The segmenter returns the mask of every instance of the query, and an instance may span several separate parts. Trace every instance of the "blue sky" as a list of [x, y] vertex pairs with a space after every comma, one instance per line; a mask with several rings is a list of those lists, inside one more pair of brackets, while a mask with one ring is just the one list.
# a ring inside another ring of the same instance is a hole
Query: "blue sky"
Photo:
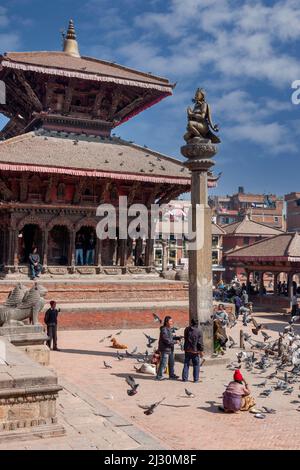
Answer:
[[[109, 60], [166, 77], [177, 84], [173, 95], [119, 127], [116, 132], [122, 137], [179, 158], [186, 124], [186, 107], [190, 105], [195, 89], [199, 86], [206, 88], [207, 100], [211, 105], [214, 119], [220, 126], [221, 142], [216, 160], [215, 172], [223, 172], [216, 194], [232, 193], [241, 185], [252, 192], [274, 192], [281, 195], [293, 191], [300, 191], [300, 154], [299, 150], [300, 130], [300, 107], [291, 103], [291, 82], [300, 79], [300, 0], [146, 0], [72, 0], [47, 2], [34, 0], [1, 0], [0, 13], [0, 51], [61, 50], [60, 30], [66, 27], [70, 16], [75, 22], [81, 54]], [[0, 128], [4, 122], [0, 116]]]

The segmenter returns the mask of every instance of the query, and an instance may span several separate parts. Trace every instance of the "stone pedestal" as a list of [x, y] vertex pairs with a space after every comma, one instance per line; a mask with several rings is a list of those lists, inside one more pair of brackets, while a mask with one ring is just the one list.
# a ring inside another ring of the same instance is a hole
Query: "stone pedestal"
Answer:
[[7, 340], [16, 347], [24, 352], [35, 361], [42, 365], [48, 365], [50, 360], [50, 351], [45, 343], [48, 338], [47, 334], [43, 330], [42, 325], [26, 325], [22, 326], [6, 326], [0, 328], [0, 339], [2, 337]]
[[190, 170], [192, 174], [191, 195], [192, 225], [192, 229], [196, 236], [196, 242], [193, 248], [189, 243], [189, 311], [190, 319], [196, 319], [203, 333], [204, 347], [205, 353], [209, 355], [213, 353], [213, 323], [211, 317], [213, 313], [212, 286], [212, 250], [211, 245], [212, 241], [211, 226], [211, 210], [208, 204], [207, 183], [207, 173], [214, 163], [211, 159], [217, 152], [217, 147], [210, 140], [196, 137], [188, 141], [186, 145], [181, 148], [181, 153], [188, 159], [185, 164]]
[[59, 391], [63, 388], [58, 385], [56, 374], [29, 358], [25, 354], [3, 337], [1, 341], [2, 345], [2, 350], [5, 349], [5, 364], [0, 365], [0, 442], [10, 439], [15, 439], [30, 438], [35, 436], [44, 437], [62, 435], [65, 431], [63, 427], [57, 423], [56, 410], [56, 401]]

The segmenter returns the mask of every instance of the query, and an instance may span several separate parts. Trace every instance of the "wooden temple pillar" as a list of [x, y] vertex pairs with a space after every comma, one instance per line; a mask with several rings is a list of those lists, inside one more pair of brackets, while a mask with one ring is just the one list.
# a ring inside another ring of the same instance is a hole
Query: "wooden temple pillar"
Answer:
[[120, 266], [125, 267], [127, 264], [127, 239], [125, 240], [121, 239], [123, 240], [119, 240], [118, 246], [119, 248], [119, 258]]
[[7, 263], [8, 265], [12, 265], [13, 263], [13, 255], [12, 257], [13, 249], [13, 230], [14, 229], [10, 228], [8, 230], [8, 246]]
[[143, 251], [143, 239], [141, 238], [137, 238], [135, 242], [135, 265], [137, 266], [139, 263], [139, 259], [142, 255]]
[[292, 272], [288, 273], [287, 284], [288, 293], [288, 297], [290, 302], [290, 306], [292, 307], [292, 298], [294, 294], [293, 285], [293, 277], [294, 273], [290, 273]]
[[70, 234], [70, 241], [69, 258], [68, 263], [71, 267], [73, 272], [75, 271], [76, 260], [75, 243], [76, 237], [76, 233], [74, 229]]
[[247, 270], [246, 271], [246, 288], [248, 295], [249, 295], [251, 291], [251, 287], [250, 282], [251, 271]]
[[274, 284], [273, 294], [274, 296], [278, 295], [277, 284], [278, 286], [278, 277], [280, 273], [278, 272], [274, 272], [274, 276], [273, 280]]
[[96, 247], [95, 254], [95, 262], [96, 266], [100, 267], [102, 264], [102, 240], [97, 237]]
[[263, 279], [264, 273], [262, 270], [260, 273], [259, 271], [259, 295], [262, 296], [264, 292], [264, 283]]
[[46, 227], [43, 233], [42, 247], [43, 253], [43, 261], [42, 259], [43, 268], [46, 269], [48, 264], [48, 244], [49, 232], [47, 228]]

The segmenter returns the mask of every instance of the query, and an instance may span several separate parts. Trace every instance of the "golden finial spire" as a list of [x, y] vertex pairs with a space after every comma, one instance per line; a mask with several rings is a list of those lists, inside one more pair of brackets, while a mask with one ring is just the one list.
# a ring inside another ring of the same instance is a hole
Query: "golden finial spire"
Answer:
[[74, 23], [72, 19], [70, 19], [69, 24], [68, 30], [64, 41], [64, 46], [63, 51], [68, 55], [75, 57], [80, 57], [80, 55], [78, 45], [76, 38], [76, 34], [74, 26]]

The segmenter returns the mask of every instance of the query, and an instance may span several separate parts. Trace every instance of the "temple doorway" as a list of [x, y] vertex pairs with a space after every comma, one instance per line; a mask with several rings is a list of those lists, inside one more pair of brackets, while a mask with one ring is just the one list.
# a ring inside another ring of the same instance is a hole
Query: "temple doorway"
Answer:
[[23, 227], [19, 234], [18, 241], [19, 239], [19, 257], [20, 263], [28, 263], [30, 253], [32, 253], [33, 248], [37, 248], [39, 256], [42, 260], [42, 232], [39, 226], [35, 224], [28, 224]]
[[50, 230], [48, 238], [48, 265], [56, 266], [61, 265], [65, 266], [69, 264], [68, 256], [69, 252], [70, 240], [69, 231], [66, 226], [62, 226], [56, 225]]

